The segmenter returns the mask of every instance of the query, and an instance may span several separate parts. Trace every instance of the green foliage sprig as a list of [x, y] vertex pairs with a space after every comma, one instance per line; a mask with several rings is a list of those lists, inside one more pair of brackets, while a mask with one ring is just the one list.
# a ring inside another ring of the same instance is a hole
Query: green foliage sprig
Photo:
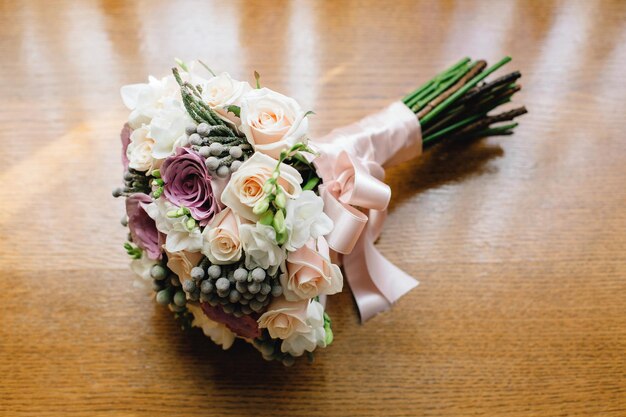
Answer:
[[125, 249], [127, 253], [131, 258], [136, 260], [141, 258], [142, 254], [142, 249], [136, 246], [129, 242], [125, 242], [127, 243], [124, 243], [124, 249]]

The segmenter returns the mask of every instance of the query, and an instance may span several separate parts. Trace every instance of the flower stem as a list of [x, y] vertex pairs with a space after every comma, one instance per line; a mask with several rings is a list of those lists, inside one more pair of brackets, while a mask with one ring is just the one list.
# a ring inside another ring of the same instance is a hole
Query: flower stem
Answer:
[[494, 65], [478, 75], [436, 107], [420, 121], [422, 125], [426, 126], [430, 120], [434, 119], [439, 114], [442, 112], [469, 90], [475, 86], [489, 75], [504, 65], [511, 61], [511, 58], [507, 56]]
[[414, 102], [417, 97], [427, 89], [437, 82], [450, 76], [451, 74], [456, 73], [457, 70], [465, 65], [470, 61], [470, 57], [465, 57], [449, 68], [445, 70], [426, 83], [404, 97], [402, 101], [410, 107], [412, 105], [408, 103]]

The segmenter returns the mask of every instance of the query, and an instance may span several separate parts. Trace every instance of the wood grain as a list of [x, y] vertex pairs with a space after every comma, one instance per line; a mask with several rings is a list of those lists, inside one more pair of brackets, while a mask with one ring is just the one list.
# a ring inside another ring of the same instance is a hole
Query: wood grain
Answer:
[[[160, 415], [411, 416], [626, 416], [626, 53], [626, 1], [454, 1], [334, 2], [114, 1], [0, 1], [0, 145], [0, 313], [0, 416], [155, 416]], [[248, 345], [239, 344], [224, 353], [195, 331], [182, 334], [170, 315], [134, 288], [121, 245], [126, 232], [118, 224], [124, 208], [109, 192], [120, 183], [118, 132], [126, 116], [118, 87], [168, 72], [174, 57], [203, 59], [237, 77], [250, 78], [254, 69], [262, 74], [262, 83], [292, 96], [317, 113], [311, 124], [315, 135], [359, 118], [398, 98], [461, 56], [482, 57], [492, 62], [507, 54], [514, 57], [513, 67], [522, 70], [523, 90], [516, 99], [531, 110], [514, 136], [432, 149], [421, 159], [388, 172], [395, 198], [379, 247], [394, 262], [421, 280], [421, 284], [392, 309], [361, 326], [348, 289], [331, 299], [329, 311], [334, 320], [335, 342], [310, 365], [303, 362], [289, 369], [262, 361]]]

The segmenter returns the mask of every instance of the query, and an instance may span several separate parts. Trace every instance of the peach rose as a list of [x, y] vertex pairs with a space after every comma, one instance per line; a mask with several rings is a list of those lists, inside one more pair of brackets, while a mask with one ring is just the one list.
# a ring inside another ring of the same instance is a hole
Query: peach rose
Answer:
[[324, 294], [329, 295], [337, 293], [342, 290], [343, 282], [342, 274], [338, 266], [330, 262], [329, 248], [324, 238], [320, 238], [316, 241], [312, 239], [304, 246], [293, 252], [290, 252], [287, 259], [287, 273], [280, 276], [281, 284], [284, 290], [284, 297], [289, 301], [295, 301], [303, 299], [309, 299]]
[[272, 338], [286, 339], [293, 334], [298, 333], [304, 333], [309, 331], [309, 327], [307, 323], [307, 308], [310, 300], [306, 300], [295, 302], [290, 302], [281, 297], [275, 298], [269, 306], [267, 311], [258, 319], [259, 327], [266, 328]]
[[304, 141], [308, 128], [308, 122], [306, 114], [295, 100], [266, 88], [252, 90], [243, 96], [241, 103], [241, 109], [240, 113], [241, 123], [240, 129], [245, 135], [256, 151], [278, 158], [281, 151], [290, 147], [300, 141]]
[[[233, 210], [235, 214], [254, 222], [258, 221], [258, 216], [253, 213], [252, 209], [257, 202], [266, 196], [262, 189], [266, 181], [271, 177], [278, 162], [270, 157], [262, 153], [256, 152], [247, 160], [243, 163], [235, 173], [233, 173], [221, 196], [222, 203]], [[302, 177], [296, 169], [286, 164], [281, 164], [279, 183], [288, 198], [295, 198], [301, 194], [302, 190], [300, 185], [302, 182]]]
[[203, 230], [203, 245], [202, 252], [213, 264], [229, 264], [239, 260], [242, 253], [242, 245], [239, 236], [239, 218], [234, 214], [232, 210], [227, 208], [216, 215], [210, 224]]
[[167, 267], [178, 276], [181, 283], [186, 280], [191, 278], [190, 272], [193, 267], [197, 266], [202, 258], [202, 254], [199, 252], [194, 252], [184, 251], [169, 253], [171, 252], [166, 252], [168, 258]]

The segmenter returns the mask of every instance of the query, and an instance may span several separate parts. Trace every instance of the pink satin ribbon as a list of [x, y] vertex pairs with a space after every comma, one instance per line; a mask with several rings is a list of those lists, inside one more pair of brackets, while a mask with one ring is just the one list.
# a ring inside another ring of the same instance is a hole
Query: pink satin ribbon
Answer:
[[391, 188], [384, 181], [384, 167], [389, 167], [416, 157], [422, 152], [421, 128], [415, 114], [401, 102], [394, 102], [383, 110], [368, 116], [356, 123], [334, 130], [327, 135], [310, 143], [321, 153], [314, 163], [324, 183], [318, 188], [325, 205], [324, 211], [334, 221], [334, 229], [326, 238], [331, 249], [343, 256], [342, 261], [347, 280], [351, 288], [359, 309], [362, 321], [366, 321], [378, 313], [387, 310], [400, 297], [418, 285], [417, 281], [387, 260], [376, 248], [374, 243], [381, 233], [391, 195]]

